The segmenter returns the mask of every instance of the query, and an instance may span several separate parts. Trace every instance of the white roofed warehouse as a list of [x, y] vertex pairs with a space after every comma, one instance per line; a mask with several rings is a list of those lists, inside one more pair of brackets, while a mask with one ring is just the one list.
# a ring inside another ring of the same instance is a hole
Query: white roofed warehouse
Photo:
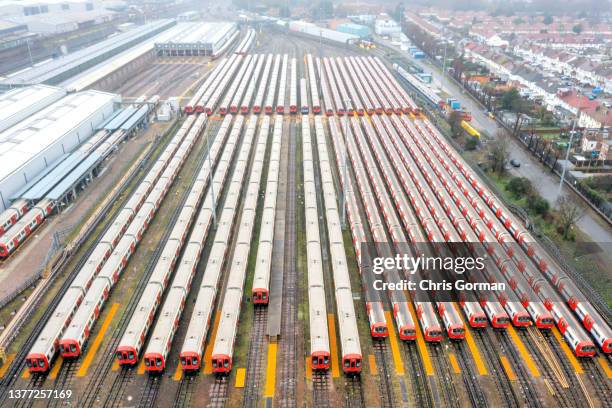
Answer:
[[232, 42], [237, 38], [238, 32], [236, 24], [229, 22], [196, 22], [192, 23], [179, 23], [179, 25], [187, 27], [175, 36], [164, 41], [155, 44], [157, 54], [161, 56], [214, 56], [218, 55]]
[[[26, 119], [0, 133], [0, 195], [0, 212], [8, 207], [12, 196], [46, 169], [76, 148], [94, 134], [96, 128], [111, 116], [121, 99], [118, 95], [97, 91], [86, 91], [68, 95]], [[0, 111], [0, 118], [4, 114]]]
[[62, 98], [66, 93], [65, 89], [44, 85], [35, 85], [30, 87], [18, 88], [0, 95], [0, 132], [1, 132], [29, 117], [54, 102]]

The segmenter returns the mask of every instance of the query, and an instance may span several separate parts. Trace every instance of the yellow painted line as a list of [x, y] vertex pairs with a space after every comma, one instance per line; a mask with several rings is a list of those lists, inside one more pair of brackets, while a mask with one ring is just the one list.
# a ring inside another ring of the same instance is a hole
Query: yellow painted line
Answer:
[[388, 330], [391, 349], [395, 367], [396, 374], [400, 375], [404, 375], [405, 372], [403, 363], [399, 349], [397, 337], [395, 332], [391, 315], [390, 311], [386, 311], [385, 314], [387, 325], [390, 329]]
[[21, 378], [24, 379], [28, 379], [30, 377], [30, 373], [28, 369], [26, 368], [22, 374]]
[[336, 336], [335, 319], [333, 314], [329, 312], [328, 317], [328, 325], [330, 344], [331, 362], [332, 376], [337, 379], [340, 375], [339, 371], [338, 356], [338, 349], [337, 345]]
[[16, 354], [11, 354], [7, 356], [7, 359], [0, 368], [0, 379], [2, 379], [8, 370], [9, 367], [15, 358]]
[[500, 358], [501, 363], [505, 371], [507, 376], [510, 381], [514, 381], [516, 380], [516, 376], [506, 356], [501, 355]]
[[305, 360], [305, 365], [306, 377], [309, 381], [312, 377], [312, 372], [311, 361], [310, 357], [306, 357]]
[[90, 347], [83, 361], [83, 363], [77, 372], [76, 377], [84, 377], [87, 373], [88, 369], [92, 362], [97, 352], [109, 326], [117, 311], [119, 307], [119, 303], [113, 303], [106, 318], [105, 319], [96, 337]]
[[567, 357], [570, 362], [574, 368], [576, 374], [583, 374], [584, 372], [582, 367], [573, 353], [565, 341], [556, 327], [553, 327], [552, 330], [553, 333]]
[[143, 375], [145, 372], [145, 364], [144, 359], [142, 359], [138, 367], [137, 374], [139, 375]]
[[472, 336], [471, 331], [464, 321], [461, 313], [456, 303], [453, 303], [455, 308], [463, 323], [465, 328], [465, 336], [468, 346], [473, 357], [478, 371], [480, 375], [488, 375], [488, 371], [483, 361], [479, 350]]
[[[597, 359], [598, 361], [605, 373], [608, 378], [608, 379], [612, 379], [612, 368], [611, 370], [606, 360], [603, 356], [599, 356]], [[2, 376], [0, 372], [0, 374], [0, 379]]]
[[119, 367], [119, 363], [118, 360], [115, 359], [115, 360], [112, 366], [111, 370], [114, 372], [118, 371]]
[[430, 376], [434, 376], [434, 371], [432, 363], [426, 347], [425, 341], [419, 325], [418, 319], [412, 302], [408, 302], [408, 306], [410, 310], [413, 320], [415, 323], [415, 327], [417, 338], [417, 347], [420, 354], [423, 362], [426, 375]]
[[453, 372], [456, 374], [460, 374], [461, 372], [457, 359], [454, 353], [449, 353], [449, 358], [452, 369], [453, 367]]
[[532, 377], [540, 377], [540, 373], [536, 365], [528, 352], [525, 347], [522, 341], [516, 332], [512, 325], [508, 325], [507, 330], [510, 335], [523, 359], [531, 373]]
[[58, 359], [50, 372], [49, 377], [51, 379], [55, 379], [57, 376], [63, 362], [63, 360], [61, 356]]
[[237, 371], [235, 385], [236, 388], [244, 388], [245, 384], [246, 368], [238, 368]]
[[181, 367], [180, 362], [177, 366], [177, 367], [173, 376], [173, 380], [176, 381], [180, 381], [182, 378], [183, 371]]
[[218, 328], [220, 319], [220, 315], [219, 311], [216, 315], [213, 327], [213, 330], [211, 334], [209, 344], [205, 347], [204, 359], [205, 363], [203, 369], [204, 374], [212, 374], [212, 362], [211, 360], [214, 343]]
[[375, 356], [371, 354], [367, 357], [369, 358], [369, 363], [370, 371], [371, 375], [378, 375], [377, 370]]
[[275, 392], [276, 376], [277, 347], [277, 343], [269, 343], [268, 346], [267, 367], [266, 372], [266, 380], [264, 394], [265, 397], [274, 397]]

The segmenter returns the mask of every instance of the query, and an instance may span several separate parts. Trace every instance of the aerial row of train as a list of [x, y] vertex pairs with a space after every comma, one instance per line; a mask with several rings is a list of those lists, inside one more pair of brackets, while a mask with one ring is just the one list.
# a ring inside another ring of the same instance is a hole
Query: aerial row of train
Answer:
[[[492, 300], [476, 293], [478, 302], [464, 301], [460, 303], [473, 326], [484, 324], [483, 313], [489, 316], [493, 326], [504, 326], [511, 322], [518, 327], [530, 324], [531, 318], [539, 328], [551, 328], [554, 322], [579, 356], [593, 355], [595, 351], [592, 342], [552, 289], [545, 277], [549, 278], [604, 352], [610, 352], [610, 328], [587, 301], [580, 301], [580, 292], [537, 242], [533, 240], [513, 217], [477, 179], [460, 157], [443, 139], [437, 130], [425, 119], [410, 120], [405, 116], [371, 117], [376, 131], [368, 131], [370, 125], [364, 121], [361, 125], [367, 134], [387, 135], [385, 147], [388, 159], [378, 150], [378, 163], [391, 165], [400, 178], [393, 181], [393, 173], [389, 170], [385, 171], [384, 178], [395, 197], [400, 197], [400, 184], [421, 217], [420, 222], [429, 239], [471, 243], [474, 251], [490, 254], [494, 264], [489, 263], [484, 276], [485, 280], [507, 282], [513, 291]], [[393, 96], [398, 102], [409, 98], [378, 59], [364, 59], [364, 71], [370, 74], [364, 77], [341, 76], [347, 83], [346, 89], [355, 89], [360, 99], [371, 105], [384, 104], [384, 96]], [[326, 113], [332, 104], [341, 104], [342, 87], [337, 87], [333, 62], [316, 61], [320, 68], [323, 98]], [[397, 211], [406, 218], [408, 206], [406, 200], [396, 198]], [[415, 234], [414, 219], [402, 219], [410, 237]], [[427, 160], [439, 160], [446, 173], [434, 166], [425, 167]], [[450, 308], [446, 305], [437, 304], [438, 312], [442, 311], [442, 320]], [[420, 191], [425, 203], [417, 199], [415, 191]], [[430, 213], [431, 220], [423, 217], [425, 207]], [[424, 150], [428, 147], [435, 149], [428, 155]], [[371, 92], [359, 92], [368, 88], [378, 90]], [[422, 138], [409, 140], [408, 135]], [[439, 229], [437, 239], [434, 226]], [[370, 139], [370, 143], [375, 145], [375, 139]], [[544, 274], [537, 273], [535, 266]], [[393, 230], [388, 226], [393, 239]], [[416, 304], [418, 316], [420, 308]]]
[[[532, 323], [545, 330], [556, 324], [577, 356], [594, 356], [596, 349], [580, 322], [604, 352], [610, 353], [612, 335], [606, 321], [582, 297], [578, 289], [557, 264], [480, 181], [462, 159], [427, 120], [420, 117], [413, 101], [378, 58], [305, 58], [307, 78], [300, 80], [300, 112], [321, 112], [351, 116], [342, 131], [334, 115], [327, 119], [339, 172], [346, 172], [341, 152], [344, 147], [356, 177], [357, 190], [366, 211], [368, 227], [381, 257], [393, 251], [410, 252], [405, 242], [416, 242], [436, 253], [463, 241], [472, 252], [490, 256], [482, 275], [467, 275], [471, 281], [506, 281], [513, 291], [493, 298], [477, 292], [459, 302], [470, 326], [503, 328], [511, 324], [521, 327]], [[163, 371], [211, 222], [216, 219], [214, 193], [221, 194], [245, 123], [243, 115], [227, 115], [185, 202], [181, 212], [116, 353], [120, 364], [136, 364], [150, 336], [144, 355], [147, 371]], [[104, 304], [207, 120], [207, 115], [189, 116], [92, 252], [29, 353], [26, 362], [31, 371], [47, 371], [53, 356], [78, 357]], [[362, 364], [361, 351], [323, 119], [315, 115], [315, 130], [321, 187], [317, 190], [309, 118], [303, 116], [304, 182], [310, 310], [312, 368], [329, 369], [329, 337], [321, 261], [321, 232], [327, 235], [333, 276], [333, 292], [338, 321], [343, 371], [358, 374]], [[213, 347], [213, 371], [225, 374], [231, 370], [248, 249], [229, 254], [228, 245], [233, 230], [257, 124], [257, 115], [249, 118], [230, 185], [179, 360], [184, 370], [198, 370], [203, 363], [204, 348], [224, 262], [234, 264], [221, 308], [222, 323]], [[240, 107], [252, 99], [268, 113], [283, 113], [288, 68], [290, 112], [297, 111], [297, 62], [286, 55], [232, 55], [217, 64], [184, 110], [188, 113], [210, 113], [225, 108], [227, 113], [244, 113]], [[427, 341], [441, 341], [444, 332], [449, 338], [460, 340], [465, 336], [465, 325], [453, 303], [406, 297], [401, 291], [389, 291], [388, 295], [400, 339], [415, 340], [418, 322]], [[249, 244], [257, 199], [251, 193], [259, 183], [271, 118], [265, 116], [261, 123], [242, 218], [237, 228], [240, 245]], [[266, 196], [258, 265], [252, 291], [254, 304], [268, 304], [274, 211]], [[365, 223], [360, 220], [357, 197], [348, 180], [347, 208], [354, 245], [364, 282], [361, 243], [365, 238]], [[389, 331], [380, 298], [372, 297], [366, 304], [372, 337], [386, 337]], [[278, 171], [276, 155], [281, 149], [282, 120], [275, 119], [268, 190], [275, 196]], [[323, 205], [326, 231], [320, 231], [317, 205]], [[191, 235], [186, 237], [208, 185], [208, 189]], [[391, 269], [384, 274], [388, 281], [400, 280], [399, 271]], [[316, 203], [317, 191], [322, 191], [322, 204]], [[425, 271], [418, 272], [416, 279], [428, 278]], [[160, 305], [164, 291], [168, 291], [164, 304]], [[360, 117], [360, 109], [372, 117]], [[186, 240], [182, 258], [177, 259]]]
[[45, 372], [49, 370], [51, 362], [58, 352], [67, 357], [79, 355], [112, 288], [115, 284], [160, 205], [164, 197], [206, 122], [206, 115], [199, 118], [189, 118], [171, 140], [134, 192], [96, 244], [86, 261], [79, 271], [37, 338], [26, 358], [26, 364], [31, 372]]

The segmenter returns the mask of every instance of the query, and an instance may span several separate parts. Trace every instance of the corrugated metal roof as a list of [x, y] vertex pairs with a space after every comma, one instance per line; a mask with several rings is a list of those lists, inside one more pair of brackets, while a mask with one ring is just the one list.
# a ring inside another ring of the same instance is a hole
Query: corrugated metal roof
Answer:
[[65, 160], [70, 154], [66, 153], [66, 154], [62, 155], [57, 159], [49, 166], [46, 168], [33, 179], [15, 193], [13, 195], [11, 198], [12, 200], [17, 199], [23, 196], [27, 191], [33, 187], [38, 183], [48, 174], [55, 168]]
[[189, 28], [179, 24], [131, 48], [105, 60], [105, 61], [74, 76], [60, 84], [67, 89], [79, 91], [85, 89], [119, 69], [154, 49], [156, 43], [160, 41], [164, 42], [173, 37], [184, 30]]
[[200, 44], [213, 46], [221, 40], [237, 26], [232, 22], [186, 22], [184, 23], [178, 23], [177, 26], [183, 28], [177, 34], [163, 41], [156, 41], [157, 46], [165, 47], [167, 45], [192, 44]]
[[27, 163], [34, 157], [77, 128], [94, 113], [111, 103], [120, 101], [117, 95], [96, 91], [87, 91], [80, 93], [72, 94], [65, 97], [36, 114], [0, 134], [0, 180], [2, 180]]
[[81, 50], [74, 52], [45, 64], [38, 66], [6, 79], [0, 82], [0, 85], [7, 87], [11, 85], [20, 86], [24, 84], [44, 83], [53, 84], [58, 83], [64, 80], [63, 76], [68, 76], [70, 71], [75, 71], [81, 66], [85, 69], [97, 63], [96, 59], [107, 57], [114, 52], [118, 52], [160, 31], [168, 28], [175, 24], [174, 20], [166, 19], [150, 23], [113, 37]]
[[100, 153], [95, 151], [85, 159], [64, 178], [48, 193], [44, 197], [54, 200], [59, 200], [66, 192], [69, 189], [77, 182], [96, 164], [101, 157]]
[[36, 85], [30, 87], [18, 88], [0, 95], [0, 132], [5, 130], [54, 102], [58, 100], [66, 94], [66, 91], [60, 88], [44, 85]]
[[146, 116], [149, 110], [148, 106], [146, 105], [139, 108], [139, 109], [135, 114], [122, 125], [121, 124], [121, 129], [127, 131], [128, 131], [132, 130], [134, 126]]
[[121, 110], [120, 114], [115, 116], [113, 120], [104, 125], [104, 129], [108, 130], [113, 131], [117, 129], [132, 115], [133, 115], [136, 110], [133, 106], [128, 107], [128, 108]]

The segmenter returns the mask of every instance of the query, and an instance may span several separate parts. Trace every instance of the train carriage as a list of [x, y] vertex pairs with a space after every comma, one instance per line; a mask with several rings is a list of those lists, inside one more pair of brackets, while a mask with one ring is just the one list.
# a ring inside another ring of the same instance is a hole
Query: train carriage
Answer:
[[136, 365], [138, 361], [140, 352], [144, 344], [147, 332], [153, 321], [155, 313], [161, 301], [162, 291], [162, 286], [158, 283], [152, 282], [147, 285], [144, 291], [129, 324], [116, 349], [117, 360], [120, 365]]
[[66, 292], [47, 323], [34, 343], [30, 351], [26, 357], [26, 366], [30, 372], [46, 372], [50, 369], [50, 365], [59, 347], [59, 343], [60, 339], [67, 327], [67, 323], [72, 317], [83, 300], [84, 293], [81, 288], [69, 288]]
[[83, 347], [89, 336], [97, 318], [109, 294], [111, 287], [109, 280], [103, 277], [99, 277], [95, 279], [75, 314], [70, 324], [62, 336], [59, 342], [60, 353], [63, 358], [67, 358], [78, 357], [82, 352]]
[[185, 289], [181, 287], [172, 287], [169, 291], [162, 309], [156, 323], [145, 353], [143, 357], [145, 366], [145, 371], [152, 373], [162, 372], [165, 368], [173, 337], [178, 327], [180, 318], [185, 304], [186, 296]]

